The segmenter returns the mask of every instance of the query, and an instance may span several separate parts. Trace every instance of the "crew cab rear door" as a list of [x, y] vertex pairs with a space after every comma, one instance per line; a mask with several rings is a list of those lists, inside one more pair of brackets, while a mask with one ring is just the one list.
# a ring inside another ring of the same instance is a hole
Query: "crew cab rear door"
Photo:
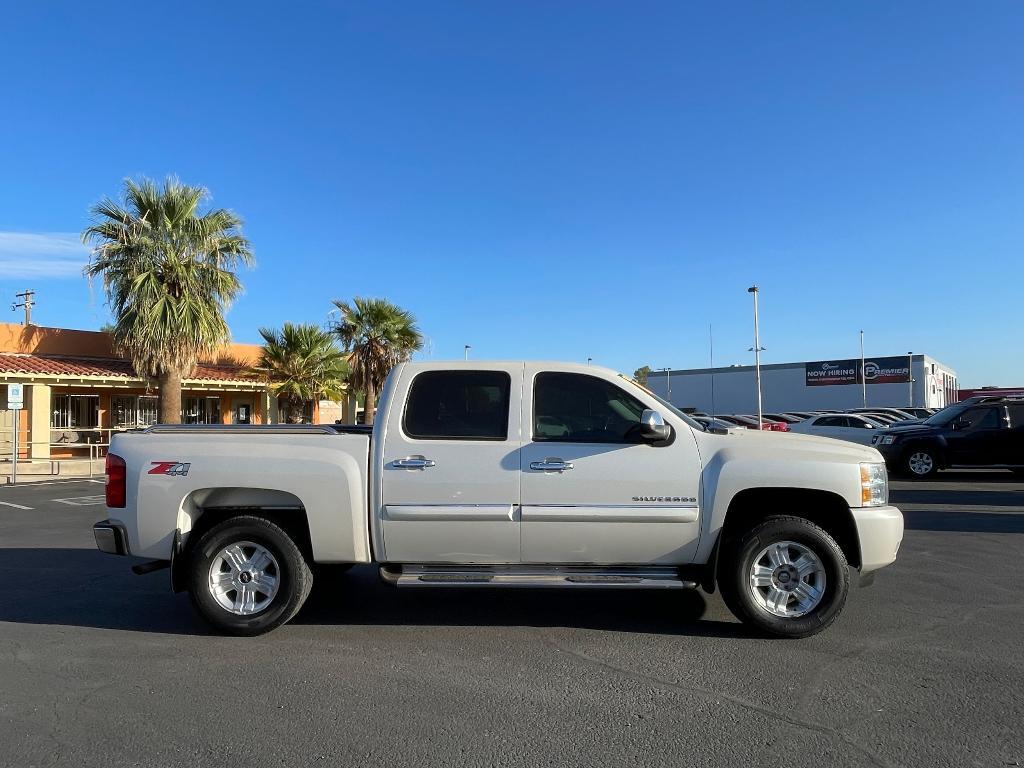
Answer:
[[[522, 505], [522, 557], [524, 563], [606, 564], [682, 564], [692, 561], [699, 535], [698, 503], [701, 466], [696, 443], [690, 428], [651, 397], [615, 377], [589, 375], [583, 366], [579, 372], [546, 371], [543, 367], [527, 364], [523, 390]], [[632, 438], [645, 408], [656, 409], [673, 428], [672, 439], [660, 445], [638, 442]]]
[[418, 563], [518, 563], [520, 559], [519, 517], [520, 487], [519, 466], [522, 363], [469, 365], [404, 366], [391, 397], [384, 435], [381, 475], [381, 520], [384, 548], [383, 559], [389, 562]]

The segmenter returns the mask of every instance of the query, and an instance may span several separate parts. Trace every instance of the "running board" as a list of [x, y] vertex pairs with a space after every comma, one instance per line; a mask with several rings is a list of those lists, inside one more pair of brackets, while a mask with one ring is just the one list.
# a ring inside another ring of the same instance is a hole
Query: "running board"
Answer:
[[477, 567], [455, 566], [401, 565], [381, 566], [380, 575], [385, 582], [398, 587], [476, 587], [483, 586], [528, 588], [573, 587], [625, 588], [638, 589], [697, 589], [697, 582], [683, 579], [676, 568], [580, 567], [481, 566]]

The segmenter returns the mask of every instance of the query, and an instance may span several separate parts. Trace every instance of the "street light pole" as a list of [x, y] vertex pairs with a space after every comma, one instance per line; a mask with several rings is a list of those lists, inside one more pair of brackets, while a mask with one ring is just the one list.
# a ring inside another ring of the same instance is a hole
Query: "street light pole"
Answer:
[[671, 367], [664, 367], [659, 369], [660, 370], [666, 373], [667, 379], [667, 394], [666, 399], [670, 403], [672, 403], [671, 392]]
[[861, 359], [860, 364], [860, 377], [862, 385], [862, 403], [863, 407], [867, 408], [866, 387], [866, 375], [864, 349], [864, 331], [860, 329], [860, 355]]
[[913, 383], [914, 383], [912, 363], [913, 363], [913, 353], [908, 350], [908, 386], [909, 406], [913, 408], [914, 402]]
[[471, 345], [466, 344], [468, 345], [464, 345], [464, 357], [465, 361], [468, 361], [468, 356], [470, 348], [471, 350]]
[[754, 323], [754, 345], [752, 349], [755, 354], [755, 368], [756, 378], [757, 400], [758, 430], [763, 430], [763, 417], [761, 376], [759, 354], [764, 348], [760, 346], [759, 337], [758, 300], [759, 292], [759, 288], [755, 285], [748, 288], [748, 293], [753, 293]]

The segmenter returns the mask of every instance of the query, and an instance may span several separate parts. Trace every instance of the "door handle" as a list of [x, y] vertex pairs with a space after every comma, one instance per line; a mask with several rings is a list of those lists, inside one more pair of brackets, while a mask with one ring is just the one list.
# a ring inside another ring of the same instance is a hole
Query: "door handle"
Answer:
[[530, 467], [532, 470], [543, 471], [560, 471], [572, 470], [574, 467], [573, 463], [557, 458], [547, 458], [541, 461], [530, 462]]
[[420, 457], [408, 457], [392, 461], [395, 468], [410, 469], [423, 469], [435, 466], [435, 461]]

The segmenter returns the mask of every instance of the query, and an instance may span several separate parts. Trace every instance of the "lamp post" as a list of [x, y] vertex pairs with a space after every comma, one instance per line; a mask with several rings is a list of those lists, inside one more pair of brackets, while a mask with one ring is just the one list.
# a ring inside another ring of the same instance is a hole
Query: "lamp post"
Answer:
[[464, 361], [468, 361], [469, 350], [471, 349], [471, 345], [466, 344], [468, 345], [464, 345]]
[[867, 407], [866, 371], [864, 349], [864, 331], [860, 329], [860, 378], [862, 386], [862, 403], [863, 407]]
[[592, 362], [592, 357], [588, 357], [587, 360], [587, 365], [590, 366]]
[[666, 373], [667, 379], [667, 394], [666, 399], [670, 403], [672, 402], [671, 391], [671, 376], [670, 378], [671, 369], [669, 366], [658, 369]]
[[912, 365], [913, 361], [913, 353], [908, 350], [908, 388], [909, 406], [913, 408], [914, 402], [913, 384], [914, 382]]
[[763, 430], [763, 419], [761, 375], [760, 368], [759, 353], [765, 349], [761, 346], [759, 340], [758, 300], [759, 292], [759, 288], [755, 285], [748, 288], [748, 293], [753, 294], [754, 323], [754, 346], [749, 351], [754, 351], [755, 355], [755, 367], [757, 398], [758, 429]]

